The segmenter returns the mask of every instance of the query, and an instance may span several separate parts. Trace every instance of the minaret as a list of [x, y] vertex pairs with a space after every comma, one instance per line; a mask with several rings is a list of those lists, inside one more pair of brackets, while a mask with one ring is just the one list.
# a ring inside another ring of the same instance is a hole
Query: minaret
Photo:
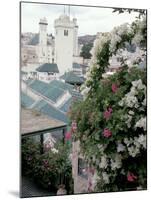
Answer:
[[75, 25], [73, 21], [69, 19], [71, 18], [65, 14], [64, 14], [59, 17], [59, 18], [55, 20], [54, 24], [55, 30], [55, 50], [56, 62], [58, 66], [59, 70], [61, 74], [68, 70], [71, 70], [72, 68], [73, 59], [74, 39], [73, 40], [74, 34], [74, 29]]
[[78, 56], [78, 30], [77, 19], [75, 18], [73, 18], [74, 25], [74, 29], [73, 42], [74, 43], [73, 50], [73, 54], [74, 56]]
[[44, 19], [40, 19], [39, 26], [39, 62], [42, 63], [46, 63], [47, 61], [47, 26], [48, 24], [46, 18], [42, 18]]

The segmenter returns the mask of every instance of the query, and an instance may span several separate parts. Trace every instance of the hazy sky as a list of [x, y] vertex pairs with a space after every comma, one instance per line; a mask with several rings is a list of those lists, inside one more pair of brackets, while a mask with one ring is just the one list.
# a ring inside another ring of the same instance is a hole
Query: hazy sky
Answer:
[[[113, 9], [109, 8], [88, 7], [78, 6], [70, 6], [70, 14], [71, 18], [76, 17], [78, 21], [79, 29], [79, 35], [91, 34], [95, 34], [98, 32], [103, 32], [110, 31], [116, 26], [126, 22], [130, 23], [135, 20], [135, 18], [137, 14], [135, 13], [128, 14], [128, 13], [119, 14], [117, 13], [112, 13]], [[27, 3], [22, 3], [21, 10], [21, 26], [22, 32], [31, 32], [38, 33], [39, 31], [39, 25], [38, 25], [40, 18], [46, 17], [48, 21], [48, 33], [53, 33], [54, 35], [54, 20], [64, 13], [64, 6], [62, 5], [45, 4]], [[65, 5], [65, 13], [68, 14], [69, 7]]]

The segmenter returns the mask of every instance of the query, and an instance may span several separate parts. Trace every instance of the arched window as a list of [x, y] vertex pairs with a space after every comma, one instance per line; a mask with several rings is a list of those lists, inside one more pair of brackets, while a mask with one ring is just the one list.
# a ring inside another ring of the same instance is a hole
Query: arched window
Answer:
[[64, 30], [64, 36], [68, 36], [68, 30]]

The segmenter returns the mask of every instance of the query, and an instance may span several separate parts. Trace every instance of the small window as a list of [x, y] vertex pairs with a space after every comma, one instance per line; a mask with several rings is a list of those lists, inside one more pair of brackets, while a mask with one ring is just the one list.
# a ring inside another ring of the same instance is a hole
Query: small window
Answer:
[[81, 176], [86, 179], [88, 178], [87, 169], [87, 165], [85, 161], [83, 159], [79, 158], [78, 158], [78, 175]]
[[68, 36], [68, 30], [64, 30], [64, 36]]
[[54, 63], [54, 58], [52, 58], [52, 63]]

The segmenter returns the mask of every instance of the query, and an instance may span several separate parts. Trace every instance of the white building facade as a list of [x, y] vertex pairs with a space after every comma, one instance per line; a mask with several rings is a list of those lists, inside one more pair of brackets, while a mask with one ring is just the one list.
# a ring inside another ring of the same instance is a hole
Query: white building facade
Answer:
[[64, 14], [65, 15], [61, 15], [58, 19], [56, 19], [54, 23], [55, 31], [55, 54], [56, 62], [58, 66], [60, 72], [62, 75], [65, 71], [72, 70], [73, 56], [77, 54], [78, 52], [78, 28], [76, 19], [70, 20], [70, 17]]
[[48, 59], [48, 55], [47, 40], [47, 26], [48, 24], [46, 18], [42, 18], [44, 19], [40, 19], [39, 26], [39, 63], [46, 63]]
[[[44, 18], [40, 19], [39, 24], [39, 32], [37, 35], [36, 43], [35, 41], [34, 44], [30, 45], [23, 46], [22, 51], [22, 66], [28, 65], [31, 64], [40, 65], [46, 63], [56, 63], [59, 69], [59, 71], [60, 75], [61, 75], [68, 71], [72, 71], [73, 70], [72, 66], [76, 59], [77, 64], [78, 63], [82, 63], [82, 58], [80, 57], [79, 59], [79, 55], [78, 34], [78, 30], [77, 19], [75, 18], [71, 19], [68, 15], [64, 14], [58, 18], [54, 21], [55, 37], [52, 36], [52, 34], [48, 35], [47, 30], [48, 23], [46, 18]], [[31, 46], [32, 47], [32, 51], [34, 51], [34, 55], [28, 55], [29, 53], [29, 49], [26, 53], [27, 46]]]

